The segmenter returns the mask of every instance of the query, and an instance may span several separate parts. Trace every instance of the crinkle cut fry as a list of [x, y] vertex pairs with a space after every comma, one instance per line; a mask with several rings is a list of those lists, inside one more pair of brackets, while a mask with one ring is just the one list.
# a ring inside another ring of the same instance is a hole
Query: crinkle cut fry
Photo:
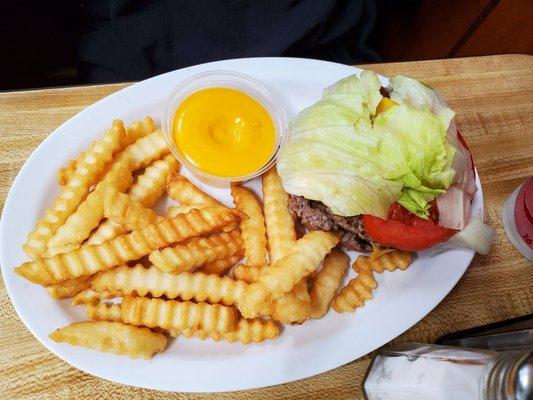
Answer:
[[[127, 128], [123, 146], [127, 146], [133, 143], [140, 138], [156, 130], [156, 126], [154, 121], [149, 115], [142, 121], [135, 121], [131, 126]], [[78, 165], [89, 150], [85, 150], [75, 159], [69, 161], [66, 166], [59, 168], [57, 174], [57, 178], [59, 185], [65, 185], [72, 177]]]
[[239, 312], [246, 318], [253, 318], [259, 315], [269, 299], [275, 299], [283, 294], [292, 290], [295, 284], [311, 273], [320, 263], [323, 259], [338, 242], [341, 236], [337, 233], [318, 231], [311, 231], [298, 241], [294, 247], [292, 252], [278, 261], [261, 275], [258, 282], [248, 286], [244, 296], [238, 303]]
[[[302, 323], [309, 317], [311, 310], [311, 304], [308, 298], [307, 285], [305, 278], [296, 284], [292, 291], [288, 292], [277, 298], [266, 307], [261, 313], [261, 315], [268, 315], [274, 320], [287, 324]], [[241, 280], [247, 283], [254, 283], [258, 281], [260, 276], [270, 266], [249, 266], [240, 264], [233, 269], [233, 275], [234, 279]]]
[[76, 294], [72, 300], [71, 305], [75, 306], [76, 305], [88, 304], [95, 305], [99, 304], [103, 300], [111, 299], [118, 296], [121, 296], [121, 294], [117, 293], [116, 294], [108, 292], [95, 292], [92, 288], [88, 288], [83, 290]]
[[117, 322], [101, 321], [85, 321], [71, 324], [55, 331], [48, 336], [56, 342], [64, 342], [73, 345], [90, 348], [105, 352], [110, 352], [117, 355], [124, 355], [133, 358], [138, 358], [151, 359], [154, 354], [164, 350], [167, 343], [167, 338], [162, 334], [153, 332], [147, 328], [141, 328]]
[[340, 235], [336, 233], [320, 231], [311, 231], [298, 241], [294, 247], [292, 252], [278, 261], [270, 268], [266, 269], [264, 274], [259, 277], [259, 282], [267, 288], [273, 296], [288, 292], [303, 278], [315, 270], [324, 258], [339, 241]]
[[260, 275], [264, 273], [270, 266], [266, 265], [262, 266], [251, 266], [244, 264], [238, 264], [233, 270], [233, 278], [244, 281], [248, 283], [254, 283], [259, 281]]
[[87, 317], [91, 320], [100, 321], [109, 321], [122, 322], [122, 313], [121, 304], [103, 303], [99, 303], [95, 304], [91, 303], [87, 303], [86, 306]]
[[115, 120], [112, 128], [105, 133], [103, 137], [93, 142], [90, 149], [79, 162], [72, 178], [68, 183], [60, 188], [60, 194], [55, 198], [52, 206], [45, 212], [44, 217], [37, 222], [37, 227], [28, 235], [28, 239], [23, 247], [25, 252], [32, 258], [36, 258], [45, 250], [49, 240], [64, 223], [67, 219], [78, 207], [88, 194], [91, 187], [99, 176], [104, 170], [115, 154], [123, 148], [124, 144], [125, 129], [122, 121]]
[[103, 195], [108, 186], [114, 186], [121, 191], [125, 191], [132, 183], [131, 173], [140, 169], [145, 168], [153, 162], [169, 152], [168, 148], [160, 130], [156, 130], [127, 147], [115, 160], [111, 169], [88, 197], [57, 231], [55, 235], [50, 240], [49, 245], [55, 247], [71, 243], [80, 243], [89, 236], [92, 230], [96, 228], [103, 217]]
[[267, 340], [271, 340], [275, 339], [279, 336], [280, 330], [279, 326], [274, 321], [268, 320], [254, 319], [250, 320], [242, 318], [238, 321], [235, 331], [225, 333], [210, 331], [190, 329], [185, 329], [180, 331], [174, 330], [169, 332], [171, 336], [176, 336], [181, 335], [187, 338], [195, 336], [203, 340], [210, 338], [215, 341], [223, 340], [232, 343], [238, 341], [244, 344], [257, 343]]
[[162, 219], [152, 209], [144, 207], [142, 204], [132, 199], [128, 195], [121, 192], [113, 187], [109, 187], [104, 195], [103, 208], [104, 215], [107, 219], [124, 226], [129, 231], [141, 228], [149, 224], [157, 222]]
[[219, 304], [210, 304], [202, 302], [194, 303], [187, 301], [182, 302], [173, 300], [151, 299], [140, 297], [125, 296], [123, 300], [122, 305], [122, 320], [129, 324], [154, 328], [158, 327], [166, 330], [175, 329], [179, 330], [188, 328], [199, 329], [210, 331], [229, 332], [235, 329], [237, 321], [237, 311], [232, 307], [223, 306]]
[[134, 171], [140, 170], [146, 168], [155, 161], [170, 153], [170, 151], [167, 145], [161, 130], [157, 129], [151, 133], [141, 138], [126, 148], [122, 154], [118, 157], [116, 162], [120, 162], [122, 158], [126, 157], [131, 158], [133, 164], [132, 167]]
[[168, 179], [167, 190], [170, 197], [183, 205], [216, 206], [224, 207], [223, 205], [191, 183], [188, 179], [181, 175], [177, 172], [173, 172]]
[[103, 216], [103, 201], [105, 193], [109, 187], [115, 187], [122, 192], [129, 187], [133, 181], [131, 169], [131, 164], [128, 159], [124, 159], [122, 163], [115, 163], [102, 181], [97, 184], [95, 188], [80, 205], [76, 211], [68, 217], [67, 221], [58, 229], [56, 233], [50, 240], [48, 244], [49, 247], [58, 247], [70, 244], [81, 244], [98, 224]]
[[48, 291], [50, 296], [56, 299], [68, 298], [76, 295], [80, 292], [89, 287], [90, 287], [90, 282], [93, 276], [91, 275], [85, 275], [77, 278], [71, 279], [55, 285], [48, 287]]
[[261, 206], [257, 198], [249, 189], [238, 186], [233, 186], [231, 191], [236, 207], [247, 216], [241, 220], [241, 234], [243, 241], [245, 255], [248, 265], [254, 266], [263, 265], [267, 262], [267, 244], [265, 222]]
[[366, 269], [370, 269], [378, 273], [381, 273], [387, 270], [391, 272], [397, 269], [404, 270], [412, 263], [412, 255], [408, 252], [397, 250], [392, 251], [384, 254], [374, 259], [364, 256], [359, 256], [353, 265], [353, 269], [357, 272]]
[[80, 247], [80, 245], [78, 244], [69, 244], [64, 246], [56, 247], [48, 247], [40, 256], [45, 258], [54, 256], [58, 254], [65, 253], [69, 252], [75, 249]]
[[270, 264], [274, 263], [289, 253], [296, 242], [296, 233], [294, 221], [288, 210], [288, 196], [283, 187], [279, 176], [274, 166], [263, 175], [262, 181], [263, 183], [263, 194], [264, 210], [269, 250]]
[[290, 293], [293, 293], [296, 297], [297, 298], [303, 302], [308, 303], [310, 308], [311, 300], [308, 290], [308, 282], [307, 284], [308, 279], [306, 275], [298, 282], [293, 286], [293, 288]]
[[341, 250], [335, 247], [330, 254], [326, 256], [322, 268], [316, 275], [310, 290], [311, 304], [311, 318], [321, 318], [328, 310], [329, 306], [336, 294], [348, 269], [350, 258]]
[[150, 262], [160, 269], [166, 272], [175, 273], [190, 271], [207, 263], [226, 258], [243, 252], [239, 229], [229, 232], [225, 232], [215, 233], [207, 237], [195, 238], [189, 240], [176, 246], [154, 251], [150, 254], [149, 258]]
[[85, 152], [80, 153], [79, 157], [76, 159], [69, 160], [65, 166], [59, 168], [57, 172], [57, 181], [60, 186], [66, 185], [74, 174], [77, 166], [85, 156], [87, 153], [87, 151], [83, 151]]
[[268, 315], [274, 320], [286, 324], [300, 324], [309, 318], [311, 310], [311, 303], [306, 299], [297, 296], [294, 291], [291, 291], [282, 295], [269, 304], [267, 308], [261, 312], [261, 315]]
[[91, 284], [92, 288], [97, 292], [107, 292], [118, 295], [131, 295], [159, 297], [164, 296], [169, 299], [179, 298], [183, 300], [190, 300], [213, 303], [220, 303], [224, 305], [232, 305], [242, 296], [247, 285], [245, 282], [233, 280], [232, 278], [197, 272], [193, 273], [185, 272], [176, 275], [166, 273], [153, 266], [145, 268], [140, 263], [133, 267], [121, 266], [107, 271], [103, 271], [97, 274]]
[[206, 205], [200, 204], [192, 204], [190, 205], [186, 205], [170, 206], [167, 211], [167, 216], [170, 217], [174, 217], [178, 215], [178, 214], [187, 213], [191, 210], [194, 209], [199, 209], [205, 207], [206, 207]]
[[242, 259], [243, 253], [242, 251], [232, 256], [219, 260], [217, 260], [204, 264], [199, 270], [205, 273], [209, 274], [224, 275], [227, 271], [238, 263]]
[[166, 191], [166, 184], [168, 177], [171, 173], [179, 168], [179, 163], [172, 154], [168, 154], [161, 159], [154, 162], [146, 168], [142, 174], [138, 176], [136, 181], [129, 189], [128, 194], [132, 199], [137, 201], [146, 207], [152, 207], [156, 202]]
[[[132, 199], [137, 201], [146, 207], [152, 207], [156, 202], [166, 192], [166, 184], [169, 173], [177, 169], [179, 164], [173, 155], [167, 155], [161, 160], [156, 161], [146, 168], [144, 172], [138, 176], [135, 182], [128, 191], [128, 194]], [[118, 236], [127, 232], [124, 227], [109, 220], [104, 220], [99, 226], [90, 236], [85, 244], [99, 244]]]
[[333, 309], [338, 312], [343, 312], [352, 311], [359, 307], [363, 306], [365, 302], [373, 297], [372, 290], [377, 287], [377, 283], [373, 276], [373, 271], [370, 269], [365, 269], [360, 271], [356, 278], [350, 280], [349, 282], [334, 299], [332, 305]]
[[69, 279], [90, 274], [113, 267], [146, 255], [157, 249], [185, 240], [191, 237], [202, 235], [238, 221], [238, 215], [231, 210], [218, 207], [210, 207], [199, 210], [195, 210], [172, 219], [168, 219], [110, 240], [98, 245], [85, 246], [67, 253], [48, 258], [26, 263], [15, 269], [16, 273], [35, 283], [47, 286]]
[[[266, 233], [268, 238], [269, 256], [270, 263], [273, 264], [290, 253], [296, 242], [296, 233], [294, 220], [288, 209], [288, 196], [282, 185], [281, 179], [275, 168], [272, 168], [263, 175], [263, 190], [264, 210], [266, 225]], [[311, 308], [310, 303], [311, 302], [307, 288], [307, 281], [303, 280], [295, 284], [291, 296], [285, 296], [283, 300], [276, 307], [280, 320], [288, 320], [294, 317], [283, 310], [283, 308], [297, 310], [303, 316], [304, 310], [309, 313]], [[297, 316], [297, 319], [301, 321], [303, 317]]]
[[157, 127], [154, 121], [151, 116], [146, 116], [144, 120], [140, 121], [134, 121], [127, 129], [127, 144], [130, 145], [134, 143], [138, 140], [155, 131]]
[[105, 219], [99, 224], [98, 228], [93, 231], [83, 246], [90, 245], [100, 244], [106, 241], [114, 238], [128, 232], [123, 226], [112, 221], [107, 219]]

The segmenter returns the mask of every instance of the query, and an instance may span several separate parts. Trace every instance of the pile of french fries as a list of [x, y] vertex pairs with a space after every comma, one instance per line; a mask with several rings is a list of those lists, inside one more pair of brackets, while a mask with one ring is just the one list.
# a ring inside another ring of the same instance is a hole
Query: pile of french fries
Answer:
[[[150, 358], [167, 347], [167, 335], [248, 343], [278, 338], [281, 324], [300, 324], [310, 318], [322, 318], [331, 305], [336, 312], [352, 311], [370, 299], [377, 284], [373, 274], [407, 268], [411, 261], [410, 254], [399, 251], [382, 251], [370, 257], [360, 256], [352, 266], [358, 275], [341, 289], [349, 264], [349, 258], [338, 246], [340, 235], [334, 232], [310, 231], [299, 238], [294, 221], [287, 208], [287, 196], [274, 167], [263, 175], [263, 207], [252, 190], [238, 185], [230, 188], [236, 208], [226, 207], [195, 186], [178, 172], [178, 162], [170, 153], [162, 134], [151, 117], [127, 127], [117, 119], [104, 135], [58, 172], [59, 194], [28, 237], [24, 250], [33, 259], [15, 269], [19, 275], [48, 289], [49, 295], [57, 299], [72, 298], [72, 304], [86, 306], [88, 321], [74, 323], [49, 334], [53, 340], [136, 358]], [[166, 194], [176, 202], [163, 217], [151, 208]]]

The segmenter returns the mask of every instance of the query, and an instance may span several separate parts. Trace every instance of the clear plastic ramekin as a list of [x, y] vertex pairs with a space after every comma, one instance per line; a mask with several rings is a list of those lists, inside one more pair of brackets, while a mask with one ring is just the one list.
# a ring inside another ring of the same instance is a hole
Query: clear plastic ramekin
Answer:
[[[231, 71], [211, 71], [195, 75], [180, 83], [172, 92], [168, 98], [162, 114], [162, 129], [168, 145], [173, 155], [197, 177], [207, 184], [218, 187], [227, 187], [234, 183], [244, 182], [260, 175], [273, 165], [279, 152], [286, 141], [288, 125], [285, 112], [271, 91], [263, 84], [257, 80], [244, 74]], [[228, 88], [240, 91], [250, 96], [261, 104], [268, 113], [272, 120], [274, 125], [276, 138], [274, 150], [268, 162], [258, 170], [243, 176], [228, 177], [215, 175], [201, 170], [191, 163], [187, 159], [178, 149], [174, 142], [173, 135], [173, 127], [175, 112], [180, 103], [193, 93], [206, 88]]]

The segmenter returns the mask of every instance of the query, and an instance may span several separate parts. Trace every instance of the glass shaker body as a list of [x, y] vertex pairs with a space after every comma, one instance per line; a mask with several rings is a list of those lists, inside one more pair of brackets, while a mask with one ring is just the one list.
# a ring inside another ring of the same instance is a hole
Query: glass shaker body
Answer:
[[518, 399], [512, 394], [513, 390], [506, 392], [501, 389], [512, 387], [515, 383], [509, 381], [518, 379], [517, 363], [520, 358], [522, 364], [532, 361], [531, 354], [511, 352], [502, 353], [478, 349], [467, 349], [458, 347], [413, 343], [406, 343], [379, 352], [373, 360], [364, 383], [364, 392], [368, 400], [427, 400], [503, 400]]

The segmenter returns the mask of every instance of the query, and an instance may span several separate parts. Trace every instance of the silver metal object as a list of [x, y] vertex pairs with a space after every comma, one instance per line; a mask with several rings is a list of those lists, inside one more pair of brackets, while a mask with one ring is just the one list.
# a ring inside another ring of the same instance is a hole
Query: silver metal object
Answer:
[[488, 376], [487, 383], [487, 398], [491, 400], [533, 400], [533, 349], [528, 352], [514, 352], [502, 353], [502, 355], [496, 362]]

